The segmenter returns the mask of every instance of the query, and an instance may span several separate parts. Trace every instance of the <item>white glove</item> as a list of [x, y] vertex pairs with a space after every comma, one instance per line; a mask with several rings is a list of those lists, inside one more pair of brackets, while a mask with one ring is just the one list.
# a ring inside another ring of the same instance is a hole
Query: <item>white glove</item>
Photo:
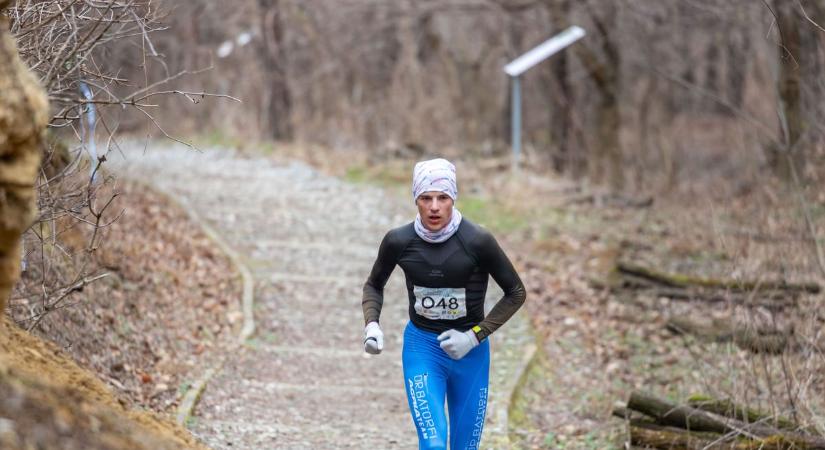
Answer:
[[378, 323], [376, 322], [369, 322], [365, 328], [364, 348], [367, 353], [379, 355], [383, 349], [383, 334]]
[[479, 342], [473, 330], [468, 330], [465, 332], [461, 332], [454, 329], [450, 329], [440, 334], [437, 338], [440, 342], [440, 346], [453, 360], [458, 360], [464, 357], [470, 350], [479, 345]]

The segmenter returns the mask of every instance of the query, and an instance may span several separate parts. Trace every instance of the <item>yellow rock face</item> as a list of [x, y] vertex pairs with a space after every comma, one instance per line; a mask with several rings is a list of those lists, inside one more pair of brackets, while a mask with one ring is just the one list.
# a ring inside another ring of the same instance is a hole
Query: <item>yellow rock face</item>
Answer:
[[[0, 167], [0, 312], [4, 309], [11, 288], [19, 274], [20, 247], [20, 235], [33, 220], [36, 207], [34, 185], [40, 162], [40, 148], [49, 113], [47, 97], [35, 78], [25, 67], [18, 57], [16, 47], [10, 35], [7, 18], [0, 17]], [[9, 2], [0, 0], [0, 11]]]

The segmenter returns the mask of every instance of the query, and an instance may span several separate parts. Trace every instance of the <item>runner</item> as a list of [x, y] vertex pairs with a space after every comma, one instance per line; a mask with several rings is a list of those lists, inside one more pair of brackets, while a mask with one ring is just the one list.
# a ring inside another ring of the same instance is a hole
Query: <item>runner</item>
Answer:
[[[478, 449], [486, 411], [490, 358], [488, 337], [514, 314], [525, 301], [525, 289], [512, 264], [489, 232], [465, 219], [454, 206], [457, 195], [455, 166], [445, 159], [434, 159], [417, 163], [413, 172], [412, 192], [419, 212], [414, 222], [389, 231], [381, 243], [376, 261], [364, 287], [362, 305], [366, 324], [364, 344], [366, 353], [379, 354], [383, 348], [383, 334], [379, 325], [384, 286], [397, 264], [404, 270], [408, 295], [410, 320], [405, 328], [402, 358], [409, 406], [419, 439], [419, 450], [447, 449], [448, 423], [445, 413], [445, 398], [449, 416], [449, 448], [453, 450]], [[485, 319], [484, 306], [489, 274], [505, 292]]]

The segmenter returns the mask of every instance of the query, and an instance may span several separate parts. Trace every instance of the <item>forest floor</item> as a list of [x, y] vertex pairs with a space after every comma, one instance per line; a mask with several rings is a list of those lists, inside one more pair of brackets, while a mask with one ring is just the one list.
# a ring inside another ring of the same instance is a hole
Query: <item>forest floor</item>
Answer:
[[[539, 349], [518, 386], [510, 410], [509, 434], [514, 448], [623, 449], [627, 440], [624, 421], [610, 417], [611, 407], [639, 388], [677, 401], [694, 392], [732, 398], [785, 415], [792, 404], [802, 423], [825, 429], [825, 363], [803, 352], [786, 352], [778, 356], [754, 355], [729, 342], [716, 342], [673, 334], [665, 325], [675, 315], [751, 324], [771, 323], [794, 327], [797, 339], [822, 344], [822, 295], [801, 298], [797, 308], [780, 312], [729, 304], [676, 300], [627, 289], [610, 289], [617, 261], [630, 261], [669, 272], [725, 279], [750, 280], [822, 281], [803, 211], [792, 190], [756, 183], [743, 193], [717, 189], [659, 196], [650, 204], [630, 205], [622, 199], [587, 192], [579, 185], [525, 170], [513, 176], [504, 160], [458, 159], [461, 213], [494, 231], [521, 273], [529, 292], [527, 307]], [[331, 441], [339, 448], [404, 448], [415, 439], [400, 382], [400, 329], [405, 320], [406, 304], [386, 307], [387, 342], [384, 356], [367, 358], [361, 350], [360, 288], [383, 232], [411, 218], [407, 180], [417, 155], [404, 155], [380, 160], [286, 146], [253, 146], [230, 151], [182, 152], [183, 157], [156, 150], [128, 172], [186, 197], [237, 251], [255, 275], [257, 335], [238, 351], [232, 351], [221, 372], [210, 382], [189, 428], [213, 448], [322, 448]], [[93, 303], [46, 324], [56, 341], [125, 396], [123, 400], [170, 413], [194, 376], [232, 347], [226, 345], [238, 332], [238, 281], [226, 262], [182, 212], [148, 191], [135, 197], [140, 209], [122, 233], [146, 230], [143, 244], [115, 246], [99, 263], [117, 268], [117, 252], [147, 252], [156, 255], [144, 266], [114, 270], [119, 276], [98, 289], [117, 293], [118, 302]], [[825, 229], [825, 193], [814, 190], [804, 193], [815, 233]], [[401, 296], [403, 285], [397, 272], [388, 286], [389, 293]], [[77, 335], [84, 317], [90, 317], [94, 336]], [[352, 418], [381, 416], [380, 430]], [[172, 320], [157, 337], [152, 330], [159, 319]], [[155, 311], [153, 303], [169, 304]]]
[[[803, 190], [773, 182], [769, 176], [758, 180], [698, 178], [676, 190], [653, 197], [623, 198], [587, 191], [584, 186], [526, 169], [513, 175], [506, 160], [458, 156], [460, 195], [457, 205], [465, 216], [492, 229], [505, 244], [529, 289], [527, 307], [540, 348], [522, 380], [510, 409], [510, 434], [515, 448], [576, 449], [623, 449], [629, 440], [625, 421], [610, 416], [615, 403], [625, 402], [632, 391], [640, 390], [679, 402], [695, 394], [731, 399], [779, 416], [795, 417], [802, 426], [812, 426], [825, 433], [825, 359], [821, 350], [825, 345], [824, 295], [802, 295], [792, 308], [757, 306], [759, 299], [773, 293], [759, 288], [747, 293], [746, 305], [733, 301], [730, 292], [717, 293], [725, 300], [712, 302], [669, 298], [646, 290], [615, 288], [617, 263], [621, 260], [665, 272], [723, 281], [825, 282], [825, 270], [817, 260], [816, 247], [825, 246], [825, 191], [813, 187]], [[380, 186], [402, 196], [407, 195], [410, 169], [419, 156], [402, 154], [379, 159], [366, 156], [341, 158], [300, 148], [274, 148], [274, 157], [300, 157], [323, 171], [357, 183]], [[793, 336], [787, 350], [777, 355], [755, 353], [727, 340], [673, 333], [667, 323], [676, 317], [704, 323], [722, 323], [730, 329], [784, 330]]]
[[[748, 291], [744, 305], [733, 300], [732, 292], [716, 291], [722, 301], [676, 299], [642, 289], [604, 288], [616, 285], [617, 262], [628, 262], [662, 272], [712, 280], [798, 283], [825, 280], [802, 210], [807, 208], [822, 246], [825, 242], [825, 195], [817, 189], [804, 193], [811, 203], [803, 208], [792, 190], [763, 184], [747, 194], [735, 196], [720, 187], [697, 194], [660, 196], [650, 206], [637, 207], [606, 197], [602, 202], [576, 192], [544, 192], [537, 203], [520, 203], [512, 215], [534, 218], [510, 233], [525, 256], [525, 281], [533, 297], [527, 306], [543, 350], [535, 359], [514, 404], [511, 427], [514, 440], [525, 448], [620, 449], [629, 441], [624, 421], [610, 416], [614, 404], [625, 402], [632, 391], [639, 390], [681, 403], [694, 394], [730, 399], [778, 416], [795, 417], [802, 426], [813, 426], [825, 432], [825, 362], [821, 350], [824, 344], [823, 294], [801, 296], [793, 308], [756, 307], [757, 300], [773, 294], [767, 289]], [[670, 322], [682, 318], [704, 325], [721, 324], [728, 335], [734, 329], [787, 331], [793, 342], [780, 354], [757, 354], [730, 341], [707, 335], [685, 335], [673, 333]]]

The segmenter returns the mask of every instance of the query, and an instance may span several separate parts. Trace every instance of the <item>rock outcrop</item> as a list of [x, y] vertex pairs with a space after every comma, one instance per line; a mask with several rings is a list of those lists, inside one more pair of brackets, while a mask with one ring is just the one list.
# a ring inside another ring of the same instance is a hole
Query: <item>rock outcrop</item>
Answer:
[[[19, 58], [13, 39], [9, 32], [8, 18], [0, 15], [0, 168], [0, 313], [4, 310], [11, 289], [19, 275], [20, 251], [20, 236], [33, 220], [36, 211], [34, 185], [39, 167], [43, 134], [48, 121], [48, 104], [46, 94]], [[9, 4], [11, 0], [0, 0], [0, 14]]]

